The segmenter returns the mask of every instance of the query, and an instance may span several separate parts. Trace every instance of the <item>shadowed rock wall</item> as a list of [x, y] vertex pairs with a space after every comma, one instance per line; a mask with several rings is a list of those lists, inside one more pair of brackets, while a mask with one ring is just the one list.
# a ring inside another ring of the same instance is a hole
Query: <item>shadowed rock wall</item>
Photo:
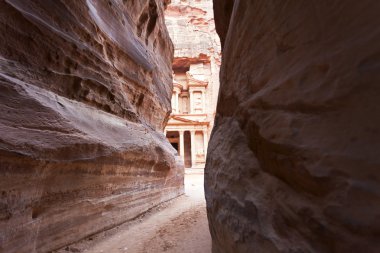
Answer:
[[214, 0], [215, 18], [217, 29], [223, 44], [220, 96], [218, 101], [216, 121], [208, 151], [205, 180], [208, 215], [213, 242], [213, 252], [380, 252], [380, 187], [379, 183], [380, 147], [380, 85], [380, 21], [379, 17], [380, 1], [272, 1]]
[[171, 67], [173, 47], [163, 21], [163, 10], [168, 1], [156, 0], [122, 1], [115, 0], [109, 1], [81, 0], [75, 1], [7, 0], [0, 3], [0, 252], [46, 252], [133, 218], [142, 212], [161, 202], [177, 196], [183, 192], [183, 168], [175, 152], [162, 133], [170, 112], [170, 101], [172, 89]]

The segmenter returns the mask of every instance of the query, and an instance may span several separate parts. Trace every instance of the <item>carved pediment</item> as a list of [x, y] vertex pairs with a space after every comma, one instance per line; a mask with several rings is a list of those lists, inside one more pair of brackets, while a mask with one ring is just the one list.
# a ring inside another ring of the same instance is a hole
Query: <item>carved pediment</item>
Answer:
[[188, 72], [186, 72], [186, 74], [188, 81], [188, 83], [191, 87], [191, 85], [200, 86], [207, 86], [208, 84], [208, 82], [199, 80], [195, 78], [194, 78], [192, 74]]
[[199, 123], [199, 121], [195, 121], [181, 117], [177, 116], [172, 116], [169, 120], [169, 122], [173, 123], [177, 122], [178, 123]]
[[202, 120], [203, 119], [197, 120], [193, 120], [189, 119], [179, 116], [174, 116], [174, 115], [169, 118], [168, 125], [182, 125], [180, 124], [186, 125], [190, 125], [209, 124], [209, 122]]

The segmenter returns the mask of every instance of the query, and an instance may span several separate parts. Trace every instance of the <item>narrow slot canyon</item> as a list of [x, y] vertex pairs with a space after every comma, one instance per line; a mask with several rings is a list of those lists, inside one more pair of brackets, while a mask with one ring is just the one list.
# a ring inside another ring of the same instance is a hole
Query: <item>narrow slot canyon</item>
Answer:
[[162, 203], [137, 217], [134, 221], [127, 222], [108, 230], [91, 236], [52, 252], [57, 253], [79, 252], [94, 253], [103, 253], [107, 252], [118, 253], [129, 252], [138, 253], [161, 252], [175, 253], [177, 252], [190, 253], [194, 252], [199, 253], [207, 253], [211, 252], [211, 237], [209, 231], [206, 212], [206, 208], [203, 183], [204, 183], [202, 172], [191, 170], [186, 173], [185, 178], [185, 194], [166, 202]]
[[0, 0], [0, 253], [160, 253], [320, 253], [380, 252], [380, 85], [380, 2], [368, 0], [359, 1], [195, 0]]

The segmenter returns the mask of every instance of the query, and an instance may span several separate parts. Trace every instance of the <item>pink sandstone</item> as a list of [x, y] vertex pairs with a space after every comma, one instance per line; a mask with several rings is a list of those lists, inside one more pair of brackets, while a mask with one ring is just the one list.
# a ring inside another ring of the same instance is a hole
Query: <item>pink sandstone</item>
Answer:
[[156, 0], [122, 1], [66, 0], [46, 1], [5, 0], [0, 2], [0, 194], [0, 252], [14, 253], [47, 252], [131, 219], [161, 202], [177, 196], [183, 192], [183, 168], [179, 158], [162, 133], [171, 110], [170, 101], [172, 90], [171, 64], [173, 55], [173, 47], [164, 23], [163, 12], [169, 1]]

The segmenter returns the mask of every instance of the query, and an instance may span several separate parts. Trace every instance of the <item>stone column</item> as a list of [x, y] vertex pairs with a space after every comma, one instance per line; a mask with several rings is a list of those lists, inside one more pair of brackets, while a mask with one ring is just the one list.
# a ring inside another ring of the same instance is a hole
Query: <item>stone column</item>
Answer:
[[195, 142], [195, 130], [191, 130], [191, 153], [192, 167], [194, 167], [196, 163], [195, 161], [196, 159], [196, 155], [195, 151], [196, 153]]
[[202, 107], [203, 105], [202, 112], [205, 113], [206, 113], [206, 104], [205, 95], [205, 91], [202, 91]]
[[207, 130], [203, 130], [203, 134], [204, 148], [204, 155], [206, 159], [208, 144], [208, 137]]
[[176, 93], [177, 92], [173, 91], [171, 102], [172, 110], [173, 113], [176, 113], [176, 104], [175, 106], [176, 100], [175, 102]]
[[194, 111], [193, 106], [194, 102], [193, 104], [194, 100], [194, 95], [193, 91], [189, 91], [190, 106], [190, 111], [189, 109], [191, 115]]
[[179, 131], [179, 140], [180, 144], [179, 149], [180, 156], [182, 157], [183, 161], [185, 160], [184, 157], [184, 131], [180, 130], [182, 131]]
[[180, 113], [179, 106], [179, 97], [180, 93], [178, 91], [176, 94], [176, 100], [175, 98], [176, 102], [176, 113], [179, 114]]

